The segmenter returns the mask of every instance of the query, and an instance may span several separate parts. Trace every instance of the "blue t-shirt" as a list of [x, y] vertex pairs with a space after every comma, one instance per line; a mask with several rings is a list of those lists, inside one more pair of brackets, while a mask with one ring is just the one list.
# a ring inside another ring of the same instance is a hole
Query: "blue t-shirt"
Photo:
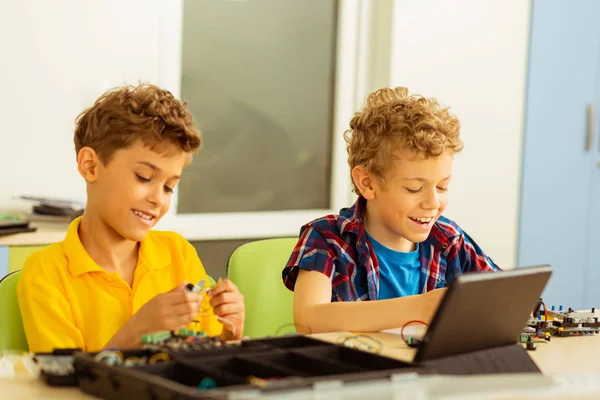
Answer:
[[378, 300], [382, 300], [412, 295], [421, 294], [419, 243], [413, 252], [399, 252], [383, 246], [367, 233], [367, 236], [376, 254], [379, 264], [380, 278], [379, 285]]

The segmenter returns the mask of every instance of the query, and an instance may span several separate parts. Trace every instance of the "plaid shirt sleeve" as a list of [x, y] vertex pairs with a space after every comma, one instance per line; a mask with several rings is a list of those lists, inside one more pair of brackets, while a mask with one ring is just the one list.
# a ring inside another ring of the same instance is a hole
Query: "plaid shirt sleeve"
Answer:
[[461, 234], [458, 252], [457, 255], [459, 258], [461, 267], [463, 272], [481, 271], [488, 272], [501, 270], [492, 260], [491, 258], [487, 256], [477, 244], [467, 233], [461, 230]]
[[294, 289], [299, 270], [317, 271], [322, 273], [331, 279], [334, 269], [335, 253], [330, 247], [324, 235], [311, 225], [306, 225], [301, 230], [299, 239], [286, 266], [282, 272], [282, 278], [285, 285], [289, 290], [293, 291]]

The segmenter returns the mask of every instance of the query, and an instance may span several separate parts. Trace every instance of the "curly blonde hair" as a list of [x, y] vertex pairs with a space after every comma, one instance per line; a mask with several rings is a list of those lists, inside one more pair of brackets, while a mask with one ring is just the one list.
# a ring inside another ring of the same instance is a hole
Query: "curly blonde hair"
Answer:
[[84, 111], [77, 117], [74, 138], [76, 154], [84, 147], [89, 147], [95, 150], [103, 163], [108, 163], [115, 151], [129, 146], [137, 140], [142, 140], [144, 144], [152, 148], [168, 143], [176, 144], [184, 151], [191, 154], [200, 148], [201, 144], [200, 132], [196, 127], [191, 114], [187, 111], [186, 104], [179, 101], [170, 92], [150, 84], [141, 84], [137, 86], [129, 85], [115, 88], [108, 91], [98, 98], [94, 105]]
[[[367, 96], [365, 107], [354, 114], [350, 122], [350, 128], [343, 134], [347, 144], [348, 162], [351, 170], [358, 165], [362, 165], [371, 173], [384, 180], [394, 159], [394, 151], [399, 148], [404, 148], [426, 157], [436, 157], [447, 151], [458, 153], [463, 149], [463, 143], [460, 137], [460, 121], [450, 113], [448, 108], [442, 108], [434, 98], [427, 98], [414, 94], [409, 96], [407, 87], [381, 88]], [[352, 179], [354, 193], [360, 193]]]

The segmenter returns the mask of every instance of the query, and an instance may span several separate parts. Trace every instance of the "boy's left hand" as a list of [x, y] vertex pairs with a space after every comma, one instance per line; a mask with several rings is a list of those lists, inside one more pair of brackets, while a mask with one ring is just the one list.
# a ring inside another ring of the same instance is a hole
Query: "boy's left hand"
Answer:
[[229, 280], [225, 279], [220, 281], [206, 293], [210, 297], [210, 304], [213, 309], [214, 314], [231, 322], [231, 324], [223, 321], [223, 332], [221, 336], [223, 340], [241, 340], [243, 336], [243, 331], [245, 316], [244, 298], [235, 284]]

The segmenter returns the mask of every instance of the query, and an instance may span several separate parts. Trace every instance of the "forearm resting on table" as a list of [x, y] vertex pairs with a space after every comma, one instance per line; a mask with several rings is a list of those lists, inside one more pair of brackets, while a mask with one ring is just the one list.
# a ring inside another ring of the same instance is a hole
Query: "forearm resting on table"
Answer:
[[436, 290], [425, 294], [386, 300], [372, 301], [338, 302], [331, 302], [332, 287], [330, 279], [321, 273], [313, 271], [300, 270], [296, 281], [294, 297], [294, 318], [298, 332], [307, 334], [340, 331], [352, 331], [373, 332], [400, 327], [410, 320], [420, 320], [429, 323], [437, 308], [446, 290]]
[[326, 303], [295, 306], [294, 311], [295, 322], [298, 332], [307, 334], [340, 331], [350, 331], [373, 332], [400, 327], [410, 320], [422, 320], [429, 323], [437, 304], [431, 304], [432, 302], [423, 295], [416, 295], [396, 299], [373, 301], [346, 302]]

